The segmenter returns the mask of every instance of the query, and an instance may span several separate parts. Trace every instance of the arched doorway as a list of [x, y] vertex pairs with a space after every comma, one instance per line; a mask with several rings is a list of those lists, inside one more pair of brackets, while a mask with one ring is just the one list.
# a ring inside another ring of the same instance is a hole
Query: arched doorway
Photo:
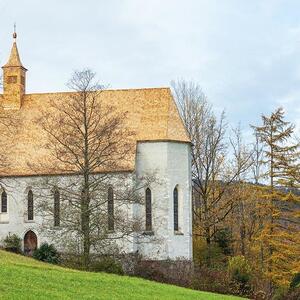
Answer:
[[37, 238], [36, 234], [32, 231], [31, 230], [27, 232], [24, 237], [24, 251], [25, 255], [32, 256], [33, 252], [37, 249]]

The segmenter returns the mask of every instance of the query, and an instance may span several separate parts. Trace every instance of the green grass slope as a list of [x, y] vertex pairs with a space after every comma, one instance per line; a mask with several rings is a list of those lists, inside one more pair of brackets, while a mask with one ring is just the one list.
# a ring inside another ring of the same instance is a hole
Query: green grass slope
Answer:
[[137, 278], [113, 275], [102, 273], [90, 273], [63, 268], [39, 262], [32, 259], [2, 251], [0, 251], [0, 299], [78, 299], [120, 299], [124, 300], [129, 299], [140, 299], [145, 300], [164, 299], [177, 300], [186, 299], [211, 300], [242, 299], [242, 298], [195, 291], [170, 285], [162, 284]]

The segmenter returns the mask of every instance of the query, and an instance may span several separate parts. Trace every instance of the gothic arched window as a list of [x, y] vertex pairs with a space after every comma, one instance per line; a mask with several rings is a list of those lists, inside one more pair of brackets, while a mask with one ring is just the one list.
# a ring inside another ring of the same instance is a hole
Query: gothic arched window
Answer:
[[28, 194], [27, 209], [27, 219], [29, 220], [33, 220], [34, 216], [34, 209], [33, 198], [33, 194], [32, 190], [29, 190]]
[[179, 188], [175, 187], [173, 193], [173, 202], [174, 218], [174, 231], [178, 231], [179, 229], [178, 218], [179, 220], [178, 213], [178, 189]]
[[108, 189], [108, 230], [110, 231], [114, 231], [114, 200], [113, 189], [114, 188], [110, 187]]
[[152, 231], [152, 207], [151, 190], [148, 188], [147, 187], [145, 194], [146, 202], [145, 200], [146, 217], [146, 231]]
[[60, 194], [58, 190], [56, 189], [54, 193], [54, 226], [60, 226]]
[[1, 195], [1, 212], [3, 213], [7, 213], [7, 195], [5, 191], [3, 191]]

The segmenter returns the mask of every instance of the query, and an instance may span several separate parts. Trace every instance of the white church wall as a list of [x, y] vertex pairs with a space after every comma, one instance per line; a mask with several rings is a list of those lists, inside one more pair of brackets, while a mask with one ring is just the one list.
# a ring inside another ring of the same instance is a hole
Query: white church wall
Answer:
[[[141, 236], [138, 234], [116, 241], [121, 252], [134, 253], [138, 252], [147, 258], [159, 260], [181, 258], [192, 259], [191, 220], [191, 190], [189, 144], [172, 142], [138, 142], [136, 164], [137, 176], [154, 175], [154, 181], [149, 184], [152, 194], [152, 219], [153, 235], [148, 232]], [[5, 178], [2, 185], [7, 194], [8, 208], [8, 213], [0, 213], [0, 243], [9, 234], [16, 234], [23, 239], [27, 231], [31, 230], [36, 233], [38, 240], [38, 246], [44, 242], [53, 242], [56, 238], [52, 240], [43, 229], [43, 217], [35, 211], [34, 221], [27, 221], [27, 198], [29, 189], [33, 190], [34, 200], [38, 201], [35, 196], [51, 195], [51, 188], [45, 188], [45, 181], [49, 181], [59, 187], [69, 183], [73, 176], [56, 176], [42, 177], [34, 176], [30, 177]], [[134, 216], [141, 220], [145, 225], [145, 205], [129, 204], [123, 210], [129, 220]], [[173, 189], [177, 184], [179, 192], [179, 232], [174, 232], [173, 219]], [[124, 174], [116, 174], [110, 177], [112, 186], [118, 184], [119, 180], [118, 176], [124, 177]], [[61, 236], [58, 228], [50, 232], [57, 237]], [[128, 185], [132, 182], [132, 174], [128, 173], [127, 180]], [[141, 191], [143, 197], [145, 191]], [[53, 201], [50, 197], [48, 201]]]
[[[168, 142], [142, 142], [138, 143], [136, 164], [139, 177], [147, 173], [155, 172], [157, 181], [151, 185], [153, 209], [152, 208], [153, 224], [153, 236], [147, 236], [146, 238], [154, 243], [141, 243], [138, 248], [141, 254], [151, 259], [172, 259], [179, 258], [192, 259], [192, 243], [191, 204], [191, 189], [190, 156], [190, 145], [186, 143]], [[179, 195], [179, 231], [174, 233], [173, 196], [174, 187], [178, 185]]]
[[[38, 247], [42, 242], [54, 243], [59, 250], [63, 250], [64, 240], [61, 245], [56, 242], [61, 239], [61, 233], [60, 228], [50, 227], [54, 220], [52, 215], [44, 214], [38, 208], [38, 201], [52, 201], [54, 206], [53, 191], [53, 186], [61, 187], [70, 186], [70, 183], [76, 181], [76, 176], [33, 176], [29, 177], [6, 178], [2, 180], [2, 191], [5, 190], [7, 194], [8, 209], [6, 213], [0, 213], [0, 245], [5, 237], [10, 234], [15, 234], [23, 239], [26, 233], [31, 230], [37, 234]], [[114, 174], [109, 177], [110, 185], [115, 186], [120, 183], [122, 176], [122, 183], [126, 185], [132, 183], [132, 175], [130, 174]], [[29, 190], [32, 190], [34, 201], [34, 220], [28, 220], [27, 205]], [[134, 248], [129, 238], [117, 241], [120, 251], [129, 252], [133, 252]], [[133, 206], [130, 204], [119, 207], [123, 212], [124, 218], [128, 219], [132, 218]]]
[[7, 235], [11, 234], [15, 234], [20, 237], [24, 237], [25, 233], [30, 230], [36, 233], [39, 238], [38, 241], [38, 245], [46, 240], [40, 235], [39, 225], [42, 220], [34, 213], [34, 220], [31, 221], [27, 219], [27, 196], [29, 189], [32, 189], [34, 195], [35, 193], [34, 184], [37, 178], [33, 177], [27, 178], [8, 178], [2, 180], [2, 189], [6, 190], [7, 196], [8, 210], [5, 217], [5, 223], [2, 217], [3, 213], [0, 213], [1, 217], [0, 222], [0, 243]]

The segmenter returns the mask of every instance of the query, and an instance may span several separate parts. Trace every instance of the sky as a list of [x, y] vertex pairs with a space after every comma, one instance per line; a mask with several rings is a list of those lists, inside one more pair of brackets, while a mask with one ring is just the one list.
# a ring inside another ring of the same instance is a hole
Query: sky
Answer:
[[74, 70], [88, 67], [94, 70], [103, 84], [108, 85], [112, 88], [128, 88], [161, 87], [169, 86], [171, 80], [181, 79], [192, 80], [200, 84], [203, 90], [218, 113], [224, 109], [230, 126], [236, 126], [239, 122], [246, 136], [250, 136], [249, 124], [259, 124], [261, 113], [268, 114], [278, 107], [283, 106], [286, 112], [288, 120], [294, 122], [300, 129], [300, 0], [293, 0], [153, 0], [50, 0], [13, 0], [0, 0], [0, 64], [7, 62], [12, 42], [13, 25], [16, 21], [18, 37], [17, 42], [23, 64], [29, 70], [27, 74], [27, 92], [50, 92], [67, 90], [66, 83]]

